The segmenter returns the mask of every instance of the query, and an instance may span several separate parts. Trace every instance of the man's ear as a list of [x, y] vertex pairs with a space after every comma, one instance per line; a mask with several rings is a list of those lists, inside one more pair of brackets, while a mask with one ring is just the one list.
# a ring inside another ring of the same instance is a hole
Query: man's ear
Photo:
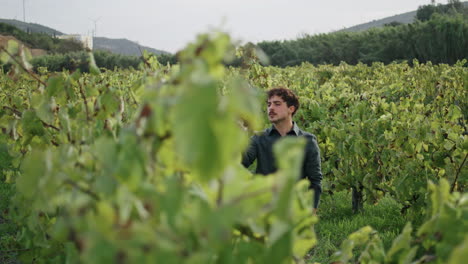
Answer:
[[291, 112], [291, 114], [294, 113], [295, 109], [295, 106], [290, 106], [288, 107]]

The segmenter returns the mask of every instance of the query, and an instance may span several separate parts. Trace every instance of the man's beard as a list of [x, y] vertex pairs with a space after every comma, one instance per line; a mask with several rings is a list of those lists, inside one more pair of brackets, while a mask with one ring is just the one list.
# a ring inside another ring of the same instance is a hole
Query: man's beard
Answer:
[[[281, 117], [277, 118], [273, 120], [270, 119], [269, 121], [274, 124], [277, 124], [282, 122], [287, 118], [285, 117]], [[277, 117], [278, 115], [275, 114], [273, 117]]]

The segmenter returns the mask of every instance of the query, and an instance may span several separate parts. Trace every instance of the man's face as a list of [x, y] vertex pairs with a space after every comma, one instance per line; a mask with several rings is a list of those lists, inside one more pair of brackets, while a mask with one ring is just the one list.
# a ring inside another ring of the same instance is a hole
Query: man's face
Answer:
[[275, 123], [279, 123], [287, 119], [292, 117], [292, 113], [294, 112], [294, 106], [287, 107], [287, 103], [280, 97], [275, 95], [271, 97], [270, 97], [267, 102], [268, 116], [270, 122]]

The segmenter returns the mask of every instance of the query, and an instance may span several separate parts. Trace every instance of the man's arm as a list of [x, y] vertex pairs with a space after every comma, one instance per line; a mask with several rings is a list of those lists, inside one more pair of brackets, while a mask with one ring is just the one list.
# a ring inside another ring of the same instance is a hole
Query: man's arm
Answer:
[[247, 168], [254, 162], [257, 157], [257, 138], [255, 135], [251, 137], [249, 145], [249, 146], [244, 154], [243, 152], [242, 161], [242, 165]]
[[314, 190], [314, 209], [317, 209], [319, 204], [320, 196], [322, 192], [321, 182], [322, 180], [321, 164], [320, 155], [320, 149], [319, 149], [316, 137], [312, 135], [308, 135], [307, 140], [305, 160], [304, 169], [305, 175], [308, 179], [310, 183], [310, 187]]

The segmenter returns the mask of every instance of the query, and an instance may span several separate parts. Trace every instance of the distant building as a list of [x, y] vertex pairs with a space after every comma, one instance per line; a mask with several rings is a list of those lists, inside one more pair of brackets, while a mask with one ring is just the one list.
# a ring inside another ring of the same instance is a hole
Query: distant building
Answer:
[[84, 48], [92, 50], [93, 48], [93, 38], [92, 36], [88, 36], [76, 34], [73, 34], [69, 35], [59, 35], [58, 38], [63, 39], [72, 39], [82, 43], [82, 44]]

